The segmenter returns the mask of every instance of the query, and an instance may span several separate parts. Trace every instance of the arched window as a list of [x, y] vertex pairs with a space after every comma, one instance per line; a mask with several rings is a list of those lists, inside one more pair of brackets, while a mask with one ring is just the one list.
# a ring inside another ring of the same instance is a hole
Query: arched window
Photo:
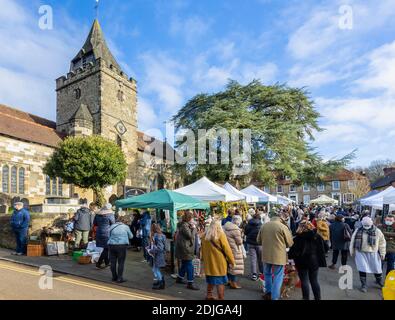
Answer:
[[2, 170], [2, 189], [4, 193], [9, 193], [9, 166], [5, 165]]
[[47, 196], [51, 195], [51, 180], [49, 176], [46, 176], [46, 194]]
[[11, 170], [11, 193], [16, 194], [17, 192], [17, 176], [18, 172], [17, 171], [17, 167], [15, 166], [13, 166]]
[[25, 192], [25, 170], [24, 168], [20, 168], [19, 171], [19, 194], [24, 194]]
[[82, 89], [78, 88], [74, 90], [75, 97], [77, 100], [81, 98], [81, 90]]
[[53, 177], [52, 182], [51, 195], [57, 195], [57, 180], [58, 179], [54, 178]]
[[58, 196], [63, 196], [63, 181], [60, 177], [58, 180]]

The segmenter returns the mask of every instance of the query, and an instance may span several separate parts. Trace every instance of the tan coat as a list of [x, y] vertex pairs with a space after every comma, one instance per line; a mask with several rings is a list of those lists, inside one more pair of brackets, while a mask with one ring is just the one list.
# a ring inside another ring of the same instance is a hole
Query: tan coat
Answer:
[[232, 251], [236, 264], [234, 268], [230, 266], [228, 272], [233, 275], [244, 275], [244, 261], [243, 252], [241, 248], [243, 244], [242, 235], [240, 228], [233, 223], [227, 222], [224, 227], [224, 229], [227, 239]]
[[[227, 240], [225, 233], [221, 233], [220, 237], [215, 243], [217, 247], [222, 248], [222, 251], [218, 249], [209, 241], [205, 239], [205, 236], [203, 236], [202, 241], [202, 259], [204, 266], [205, 274], [208, 276], [226, 276], [228, 269], [227, 265], [230, 264], [234, 266], [235, 262], [232, 251]], [[225, 255], [221, 252], [224, 251]]]
[[286, 249], [291, 247], [293, 244], [293, 238], [291, 233], [284, 220], [278, 217], [273, 217], [269, 223], [263, 225], [257, 237], [257, 242], [262, 245], [262, 261], [267, 264], [270, 264], [282, 266], [286, 265], [288, 262]]
[[[378, 227], [376, 230], [376, 236], [377, 238], [375, 246], [370, 246], [368, 242], [368, 234], [364, 231], [362, 238], [362, 245], [361, 252], [371, 253], [375, 253], [379, 252], [380, 254], [385, 256], [386, 254], [386, 241], [384, 235], [381, 230]], [[357, 229], [353, 234], [350, 245], [350, 255], [353, 256], [356, 250], [354, 247], [356, 235], [358, 231]]]
[[317, 223], [317, 234], [318, 234], [322, 237], [324, 241], [326, 241], [330, 240], [330, 231], [329, 226], [327, 222], [323, 220], [318, 220]]

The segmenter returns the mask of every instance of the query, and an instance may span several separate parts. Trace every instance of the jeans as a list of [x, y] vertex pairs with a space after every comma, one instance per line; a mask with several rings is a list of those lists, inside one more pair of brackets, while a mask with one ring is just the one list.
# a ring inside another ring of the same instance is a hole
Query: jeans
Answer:
[[320, 269], [299, 269], [298, 272], [299, 277], [301, 281], [303, 300], [310, 300], [310, 285], [311, 285], [313, 292], [315, 300], [321, 300], [321, 291], [320, 286], [318, 280], [318, 270]]
[[237, 282], [238, 279], [236, 275], [229, 274], [227, 275], [229, 280], [229, 281], [233, 282]]
[[391, 271], [395, 270], [395, 253], [387, 253], [386, 257], [387, 261], [387, 265], [386, 274], [388, 275]]
[[74, 231], [76, 240], [75, 241], [75, 248], [79, 248], [80, 246], [81, 240], [82, 240], [84, 244], [88, 244], [89, 240], [89, 231], [86, 231], [76, 230]]
[[142, 239], [142, 243], [144, 259], [148, 261], [150, 257], [146, 249], [147, 246], [149, 246], [149, 237], [143, 237]]
[[26, 254], [27, 250], [27, 242], [28, 228], [24, 228], [22, 229], [15, 229], [13, 230], [15, 235], [17, 247], [16, 245], [16, 252], [22, 254]]
[[262, 246], [252, 245], [249, 244], [248, 246], [249, 248], [248, 252], [251, 262], [251, 275], [256, 274], [258, 274], [257, 265], [259, 268], [259, 273], [263, 273], [262, 251]]
[[102, 252], [98, 261], [98, 265], [100, 265], [104, 262], [107, 267], [110, 263], [109, 252], [108, 248], [104, 248], [104, 250]]
[[110, 253], [110, 257], [111, 267], [112, 277], [114, 281], [119, 280], [123, 280], [124, 264], [125, 264], [127, 249], [128, 245], [110, 245], [109, 247]]
[[161, 281], [163, 278], [163, 276], [160, 270], [160, 268], [154, 266], [152, 269], [154, 276], [157, 281]]
[[181, 265], [181, 267], [179, 271], [179, 275], [178, 276], [183, 279], [185, 276], [185, 272], [187, 275], [187, 279], [189, 283], [193, 283], [194, 281], [194, 268], [192, 262], [192, 260], [182, 260]]
[[[284, 275], [284, 266], [275, 265], [269, 264], [265, 264], [264, 268], [265, 282], [266, 293], [271, 295], [271, 299], [274, 300], [279, 300], [280, 298], [281, 292], [281, 288], [283, 283]], [[273, 280], [273, 276], [274, 274], [274, 278]]]
[[[341, 263], [343, 266], [346, 265], [347, 265], [348, 254], [348, 250], [341, 250]], [[336, 265], [337, 263], [338, 258], [340, 251], [340, 250], [333, 250], [333, 257], [332, 261], [333, 265]]]

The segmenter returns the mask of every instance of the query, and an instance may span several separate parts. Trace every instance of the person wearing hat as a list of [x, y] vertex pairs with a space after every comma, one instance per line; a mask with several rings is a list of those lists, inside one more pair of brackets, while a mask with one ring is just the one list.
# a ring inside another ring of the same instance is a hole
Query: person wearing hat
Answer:
[[361, 287], [361, 291], [365, 293], [367, 292], [367, 273], [373, 273], [376, 279], [376, 283], [380, 289], [383, 287], [382, 278], [382, 263], [385, 259], [386, 253], [386, 241], [384, 235], [381, 230], [374, 226], [372, 219], [369, 216], [362, 219], [362, 227], [355, 231], [352, 237], [350, 245], [350, 252], [351, 256], [355, 256], [356, 265], [360, 275]]
[[109, 266], [110, 262], [108, 247], [107, 243], [109, 239], [109, 230], [112, 225], [115, 224], [115, 218], [114, 213], [112, 210], [112, 204], [107, 204], [95, 215], [93, 224], [96, 228], [96, 246], [103, 249], [100, 257], [96, 265], [97, 269], [103, 269], [102, 264], [104, 261], [105, 265], [104, 268]]
[[339, 253], [341, 253], [341, 262], [342, 266], [347, 265], [349, 247], [349, 243], [351, 239], [352, 233], [350, 228], [344, 221], [344, 216], [341, 214], [337, 214], [335, 220], [330, 226], [330, 240], [332, 247], [333, 251], [332, 264], [329, 268], [335, 271]]
[[16, 202], [14, 205], [14, 210], [12, 215], [10, 224], [15, 236], [16, 240], [16, 252], [12, 254], [20, 256], [26, 254], [27, 246], [27, 242], [28, 230], [30, 223], [30, 214], [28, 210], [24, 208], [24, 204], [21, 202]]
[[73, 219], [74, 219], [75, 246], [76, 249], [80, 248], [81, 242], [85, 245], [87, 245], [89, 241], [89, 234], [92, 229], [93, 221], [93, 217], [88, 205], [85, 202], [81, 207], [76, 213]]

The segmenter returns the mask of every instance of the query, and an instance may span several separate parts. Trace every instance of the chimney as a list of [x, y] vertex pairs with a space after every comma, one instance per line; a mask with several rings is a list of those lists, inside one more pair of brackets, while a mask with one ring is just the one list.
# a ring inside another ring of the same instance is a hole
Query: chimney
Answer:
[[395, 172], [395, 167], [387, 167], [389, 168], [384, 168], [383, 171], [384, 171], [384, 175], [387, 176]]

